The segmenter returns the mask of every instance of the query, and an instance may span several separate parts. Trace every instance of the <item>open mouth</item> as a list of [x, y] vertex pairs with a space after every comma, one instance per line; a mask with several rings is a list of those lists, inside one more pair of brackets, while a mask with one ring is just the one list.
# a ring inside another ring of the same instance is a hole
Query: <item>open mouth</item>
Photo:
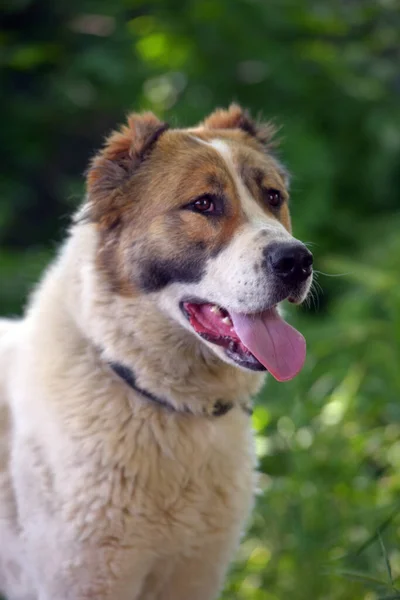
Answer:
[[276, 305], [259, 313], [249, 314], [230, 312], [223, 308], [211, 303], [196, 301], [186, 301], [181, 304], [183, 312], [195, 332], [204, 339], [211, 343], [222, 347], [228, 357], [241, 367], [258, 371], [267, 370], [279, 381], [285, 381], [293, 378], [301, 369], [304, 363], [306, 354], [306, 344], [303, 336], [279, 316]]

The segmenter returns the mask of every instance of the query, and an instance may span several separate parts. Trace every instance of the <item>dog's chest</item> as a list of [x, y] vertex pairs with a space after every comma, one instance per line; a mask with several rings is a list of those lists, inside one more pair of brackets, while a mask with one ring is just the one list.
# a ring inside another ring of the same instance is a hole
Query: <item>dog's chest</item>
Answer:
[[206, 535], [208, 539], [222, 535], [246, 518], [251, 508], [254, 489], [254, 461], [248, 419], [238, 411], [212, 422], [195, 423], [193, 419], [171, 420], [161, 426], [160, 422], [136, 424], [131, 422], [128, 434], [108, 447], [109, 456], [101, 455], [101, 464], [97, 460], [85, 477], [85, 487], [76, 490], [75, 499], [82, 493], [80, 535], [103, 543], [109, 539], [116, 539], [128, 546], [138, 544], [155, 547], [165, 554], [176, 551], [191, 552]]

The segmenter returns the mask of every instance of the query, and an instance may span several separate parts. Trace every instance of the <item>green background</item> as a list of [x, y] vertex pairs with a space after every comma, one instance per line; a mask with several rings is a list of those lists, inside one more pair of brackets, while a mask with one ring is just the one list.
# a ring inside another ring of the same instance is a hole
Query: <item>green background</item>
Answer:
[[294, 381], [282, 385], [271, 380], [258, 401], [254, 417], [261, 473], [261, 492], [250, 530], [241, 547], [222, 598], [242, 600], [368, 600], [400, 598], [400, 514], [400, 198], [400, 8], [398, 0], [355, 1], [289, 0], [58, 0], [8, 0], [0, 36], [1, 92], [0, 289], [0, 313], [20, 314], [27, 293], [53, 254], [83, 193], [84, 169], [105, 135], [129, 110], [152, 109], [173, 124], [192, 125], [215, 107], [235, 100], [283, 125], [281, 154], [293, 174], [291, 206], [296, 237], [312, 244], [317, 272], [315, 292], [308, 307], [290, 310], [292, 319], [309, 341], [307, 365]]

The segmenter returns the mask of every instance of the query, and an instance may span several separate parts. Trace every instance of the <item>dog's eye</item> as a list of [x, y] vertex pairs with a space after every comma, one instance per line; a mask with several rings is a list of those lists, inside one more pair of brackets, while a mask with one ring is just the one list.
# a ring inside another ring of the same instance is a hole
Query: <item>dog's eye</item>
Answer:
[[282, 195], [280, 191], [272, 188], [270, 188], [266, 190], [266, 195], [267, 201], [270, 206], [274, 208], [279, 208], [281, 205], [283, 201]]
[[205, 195], [193, 202], [190, 206], [195, 212], [206, 213], [215, 213], [216, 209], [214, 201], [210, 196]]
[[222, 196], [215, 194], [211, 193], [207, 193], [199, 196], [188, 204], [182, 206], [182, 209], [187, 210], [194, 212], [203, 214], [206, 216], [215, 217], [219, 217], [225, 215], [226, 204], [225, 200]]

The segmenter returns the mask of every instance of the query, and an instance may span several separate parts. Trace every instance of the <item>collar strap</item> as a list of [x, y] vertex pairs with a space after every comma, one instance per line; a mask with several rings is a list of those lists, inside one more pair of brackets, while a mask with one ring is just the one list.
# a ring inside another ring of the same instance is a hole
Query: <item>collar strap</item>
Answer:
[[[148, 400], [173, 412], [180, 412], [188, 414], [195, 414], [186, 407], [181, 410], [176, 409], [168, 400], [159, 397], [144, 389], [137, 385], [134, 373], [130, 368], [118, 362], [110, 362], [109, 365], [111, 368], [128, 386]], [[214, 404], [210, 413], [209, 416], [218, 417], [225, 415], [234, 407], [233, 403], [221, 400], [217, 400]], [[252, 412], [250, 408], [246, 406], [242, 406], [242, 408], [247, 414], [251, 415]]]

